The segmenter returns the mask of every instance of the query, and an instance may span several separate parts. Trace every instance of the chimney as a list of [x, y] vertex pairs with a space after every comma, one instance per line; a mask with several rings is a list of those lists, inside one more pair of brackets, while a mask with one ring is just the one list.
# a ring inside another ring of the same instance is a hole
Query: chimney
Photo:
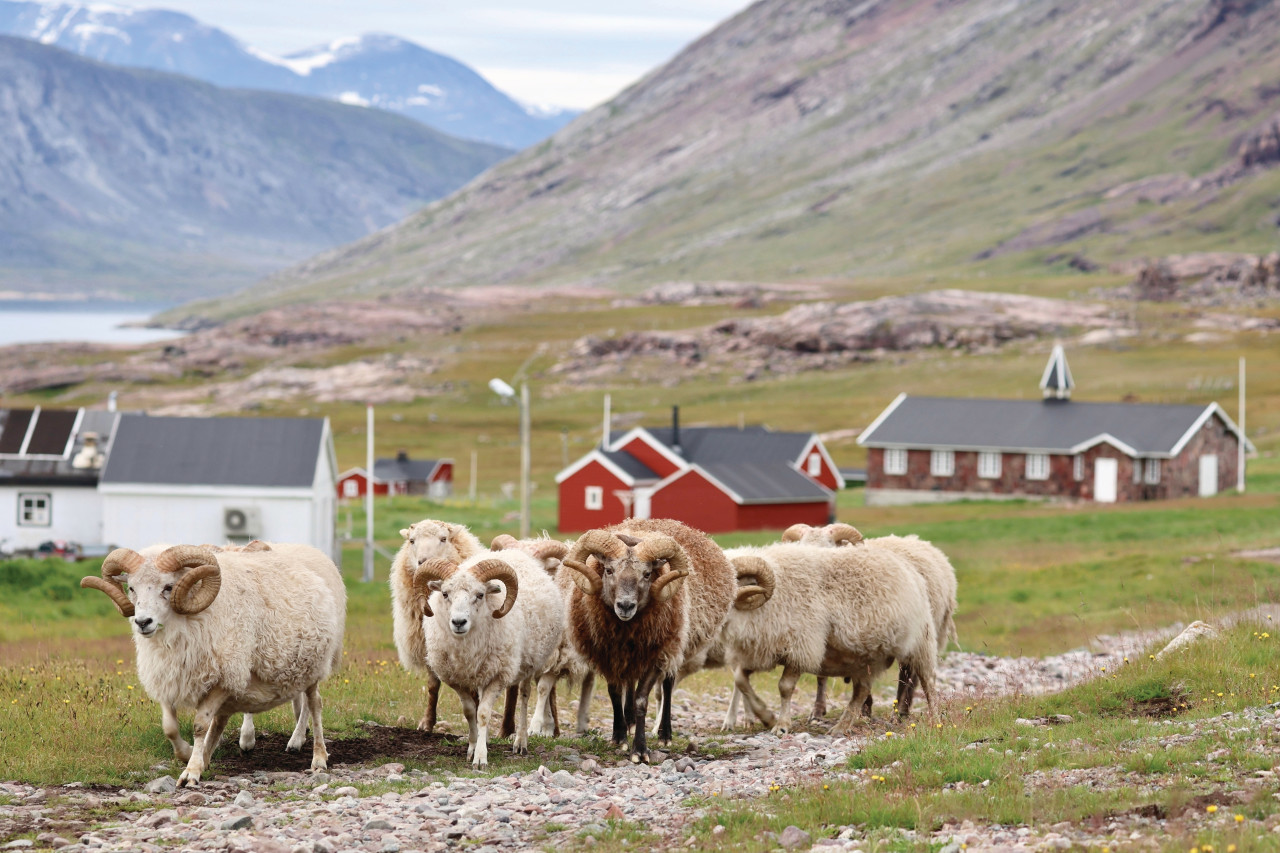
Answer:
[[107, 412], [117, 412], [117, 391], [111, 391], [108, 396], [107, 407]]
[[606, 393], [604, 399], [604, 405], [601, 448], [608, 451], [611, 440], [611, 395]]
[[679, 407], [676, 405], [672, 407], [672, 448], [677, 454], [684, 455], [680, 444], [679, 419]]
[[400, 463], [405, 463], [409, 461], [409, 457], [407, 451], [403, 450], [398, 450], [396, 456], [396, 461]]

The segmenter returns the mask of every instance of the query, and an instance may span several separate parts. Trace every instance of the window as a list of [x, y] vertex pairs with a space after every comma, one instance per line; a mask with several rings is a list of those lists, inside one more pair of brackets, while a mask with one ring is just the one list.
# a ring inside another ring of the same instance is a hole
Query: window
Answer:
[[1083, 455], [1078, 454], [1074, 457], [1073, 464], [1073, 473], [1075, 481], [1082, 481], [1084, 478], [1084, 459]]
[[1133, 484], [1139, 484], [1142, 480], [1142, 470], [1143, 466], [1141, 460], [1135, 458], [1133, 461]]
[[1026, 454], [1026, 478], [1029, 480], [1047, 480], [1049, 473], [1049, 459], [1047, 454]]
[[51, 525], [51, 494], [18, 494], [18, 507], [19, 511], [18, 526], [28, 526], [47, 527]]
[[1146, 459], [1144, 465], [1144, 483], [1153, 485], [1160, 483], [1161, 471], [1160, 459]]
[[359, 484], [354, 478], [350, 478], [343, 482], [343, 493], [344, 497], [357, 497], [359, 494]]
[[932, 476], [940, 476], [938, 477], [951, 476], [954, 474], [954, 452], [950, 450], [933, 450], [931, 454], [930, 472]]
[[585, 508], [589, 510], [601, 510], [603, 507], [603, 488], [599, 486], [589, 486], [585, 488]]
[[978, 457], [978, 476], [984, 478], [996, 478], [1000, 477], [1002, 469], [1002, 458], [1000, 453], [996, 452], [979, 452]]
[[815, 451], [808, 456], [807, 463], [807, 474], [812, 477], [819, 477], [822, 473], [822, 462], [821, 455]]
[[907, 473], [907, 450], [899, 448], [885, 449], [884, 460], [884, 472], [888, 475], [902, 475]]

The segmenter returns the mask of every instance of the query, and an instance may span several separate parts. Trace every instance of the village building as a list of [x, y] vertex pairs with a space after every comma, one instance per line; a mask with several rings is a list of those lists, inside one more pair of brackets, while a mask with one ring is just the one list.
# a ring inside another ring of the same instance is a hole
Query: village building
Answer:
[[1102, 503], [1213, 495], [1236, 486], [1241, 442], [1249, 453], [1254, 448], [1218, 404], [1201, 405], [1072, 401], [1075, 384], [1061, 346], [1055, 346], [1041, 378], [1042, 400], [1018, 400], [898, 396], [861, 434], [857, 441], [868, 449], [866, 503], [872, 505], [968, 499], [1033, 498], [1088, 500]]
[[797, 522], [823, 525], [834, 519], [834, 493], [844, 485], [841, 475], [816, 433], [776, 432], [760, 426], [680, 428], [677, 413], [670, 428], [634, 428], [616, 440], [610, 439], [557, 474], [560, 531], [585, 531], [634, 518], [672, 518], [709, 533], [763, 529], [783, 529]]
[[123, 546], [137, 549], [159, 542], [194, 544], [243, 543], [255, 538], [310, 544], [331, 555], [335, 554], [334, 522], [336, 458], [327, 418], [192, 418], [84, 410], [0, 409], [0, 537], [16, 549], [33, 550], [48, 541], [72, 541], [88, 547]]
[[[432, 499], [441, 500], [452, 496], [454, 461], [450, 459], [419, 460], [411, 459], [406, 451], [399, 451], [394, 458], [375, 458], [372, 481], [374, 496], [413, 495], [424, 495]], [[343, 472], [337, 480], [337, 496], [344, 499], [363, 498], [370, 480], [365, 467], [355, 467]]]

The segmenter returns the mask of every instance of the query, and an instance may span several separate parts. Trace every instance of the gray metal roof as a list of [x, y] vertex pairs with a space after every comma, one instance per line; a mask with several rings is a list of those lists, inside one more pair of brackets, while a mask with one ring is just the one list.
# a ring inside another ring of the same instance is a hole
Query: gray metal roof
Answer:
[[[45, 458], [31, 458], [34, 454], [30, 444], [26, 456], [0, 457], [0, 485], [77, 485], [95, 486], [99, 480], [100, 469], [75, 468], [72, 463], [85, 444], [85, 436], [90, 433], [97, 434], [99, 450], [104, 451], [108, 449], [117, 413], [98, 410], [84, 410], [77, 430], [72, 438], [70, 452], [56, 458], [45, 452]], [[31, 410], [0, 410], [0, 439], [11, 428], [21, 424], [24, 433], [31, 420]], [[68, 421], [74, 423], [78, 410], [60, 410], [42, 409], [37, 425], [46, 420], [63, 424]], [[54, 448], [42, 448], [37, 443], [35, 450]], [[62, 443], [64, 448], [67, 437], [63, 436]], [[63, 453], [60, 447], [56, 452]], [[14, 440], [11, 432], [9, 439]]]
[[601, 454], [635, 480], [658, 480], [658, 475], [642, 462], [624, 451], [612, 451], [600, 450]]
[[103, 484], [142, 484], [271, 487], [312, 487], [316, 475], [324, 427], [323, 419], [285, 418], [216, 418], [154, 417], [143, 415], [122, 415], [102, 477]]
[[738, 495], [744, 503], [763, 503], [825, 501], [830, 497], [831, 492], [795, 469], [775, 462], [757, 462], [737, 461], [699, 465], [706, 471]]
[[[737, 463], [747, 460], [795, 463], [805, 447], [813, 437], [813, 433], [791, 432], [774, 432], [758, 425], [741, 429], [730, 427], [683, 427], [678, 431], [682, 457], [691, 464], [708, 465], [728, 462]], [[647, 429], [648, 433], [669, 448], [673, 446], [673, 431], [670, 427]]]
[[919, 397], [905, 397], [890, 413], [859, 440], [866, 446], [889, 446], [1041, 451], [1063, 453], [1107, 433], [1141, 454], [1168, 454], [1209, 407], [1196, 405], [1079, 402], [1063, 400], [1007, 400]]
[[393, 458], [379, 458], [375, 460], [374, 469], [374, 478], [383, 482], [392, 481], [426, 482], [432, 475], [441, 460], [423, 460], [411, 459], [406, 456], [399, 455]]

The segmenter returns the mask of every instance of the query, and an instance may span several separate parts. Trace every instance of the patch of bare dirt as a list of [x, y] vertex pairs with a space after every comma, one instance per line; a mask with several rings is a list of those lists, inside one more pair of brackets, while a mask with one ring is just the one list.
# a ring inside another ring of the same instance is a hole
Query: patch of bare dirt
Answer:
[[[467, 746], [465, 738], [439, 733], [426, 733], [416, 729], [378, 726], [369, 728], [366, 734], [340, 738], [326, 738], [330, 767], [346, 766], [351, 767], [376, 765], [390, 761], [427, 761], [441, 757], [465, 759]], [[239, 750], [232, 739], [226, 740], [214, 759], [211, 770], [215, 775], [242, 775], [257, 771], [276, 772], [303, 772], [310, 769], [312, 757], [310, 737], [300, 753], [290, 753], [285, 750], [289, 735], [259, 732], [254, 750], [246, 753]], [[497, 743], [494, 748], [501, 750], [504, 745]]]

